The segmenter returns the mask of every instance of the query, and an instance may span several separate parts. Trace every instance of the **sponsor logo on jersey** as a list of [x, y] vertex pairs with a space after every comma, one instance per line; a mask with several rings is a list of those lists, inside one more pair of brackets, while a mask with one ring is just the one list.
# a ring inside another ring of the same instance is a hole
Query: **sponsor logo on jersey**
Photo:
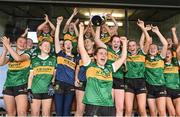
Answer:
[[68, 59], [61, 57], [57, 57], [57, 62], [58, 64], [62, 64], [67, 66], [74, 70], [75, 70], [75, 66], [76, 66], [75, 62], [72, 61]]
[[13, 61], [14, 62], [9, 62], [8, 66], [10, 67], [7, 69], [12, 70], [21, 70], [29, 67], [30, 65], [30, 60], [26, 60], [28, 61], [19, 62]]
[[49, 66], [39, 66], [34, 68], [33, 69], [33, 73], [34, 75], [43, 74], [48, 74], [52, 75], [54, 73], [54, 69], [56, 68]]
[[164, 61], [162, 60], [154, 61], [150, 61], [146, 60], [145, 65], [145, 67], [150, 68], [164, 68]]
[[88, 78], [92, 77], [90, 78], [96, 78], [100, 80], [105, 80], [110, 81], [114, 80], [112, 78], [112, 72], [105, 68], [104, 70], [103, 70], [99, 68], [93, 67], [89, 67], [86, 72], [87, 79]]

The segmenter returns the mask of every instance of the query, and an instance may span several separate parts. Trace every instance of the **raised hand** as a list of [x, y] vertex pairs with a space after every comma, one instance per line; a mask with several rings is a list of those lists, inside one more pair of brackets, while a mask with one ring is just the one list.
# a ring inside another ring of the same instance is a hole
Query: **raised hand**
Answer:
[[125, 36], [121, 36], [123, 37], [120, 37], [120, 39], [124, 46], [125, 43], [127, 46], [128, 41], [126, 37]]
[[143, 21], [139, 19], [138, 18], [137, 25], [142, 29], [144, 29], [144, 21]]
[[8, 47], [6, 46], [10, 45], [10, 39], [5, 36], [1, 37], [1, 40], [3, 44], [3, 46]]
[[112, 14], [106, 14], [106, 17], [110, 19], [111, 17], [112, 19]]
[[172, 32], [176, 32], [176, 27], [174, 25], [171, 29]]
[[156, 26], [151, 25], [152, 31], [152, 32], [157, 33], [159, 32], [159, 28]]
[[145, 29], [148, 31], [152, 29], [151, 25], [146, 25]]
[[49, 22], [49, 19], [47, 14], [43, 14], [46, 16], [44, 18], [46, 22]]
[[84, 24], [81, 22], [80, 21], [79, 27], [80, 29], [84, 29]]
[[74, 8], [73, 13], [74, 17], [78, 12], [77, 8]]

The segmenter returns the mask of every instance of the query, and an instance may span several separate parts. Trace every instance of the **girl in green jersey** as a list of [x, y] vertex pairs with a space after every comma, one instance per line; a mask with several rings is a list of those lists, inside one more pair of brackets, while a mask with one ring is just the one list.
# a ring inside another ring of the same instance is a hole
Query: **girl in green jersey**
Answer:
[[82, 57], [83, 65], [86, 66], [87, 70], [86, 75], [87, 79], [87, 83], [83, 100], [83, 103], [87, 104], [86, 105], [86, 111], [85, 111], [87, 116], [91, 116], [95, 115], [102, 116], [114, 116], [115, 114], [113, 111], [113, 101], [111, 93], [112, 91], [112, 72], [116, 72], [121, 66], [124, 62], [126, 58], [127, 52], [127, 40], [125, 37], [121, 38], [121, 42], [123, 43], [122, 56], [117, 60], [111, 64], [107, 65], [106, 66], [107, 58], [107, 49], [102, 47], [96, 49], [94, 59], [95, 57], [95, 62], [92, 62], [91, 59], [86, 51], [84, 47], [83, 36], [84, 27], [83, 23], [80, 23], [79, 27], [80, 29], [80, 33], [78, 42], [78, 46], [81, 57]]
[[153, 116], [157, 116], [157, 111], [159, 116], [166, 116], [166, 95], [165, 82], [163, 73], [164, 67], [164, 62], [163, 60], [165, 59], [168, 46], [168, 44], [166, 40], [162, 34], [160, 32], [157, 26], [152, 26], [152, 32], [153, 32], [157, 35], [161, 42], [163, 46], [160, 54], [158, 54], [158, 48], [156, 44], [151, 44], [149, 48], [149, 53], [146, 57], [145, 68], [146, 66], [145, 74], [146, 82], [148, 93], [148, 103], [150, 111], [150, 115]]
[[[179, 68], [180, 64], [178, 63], [178, 59], [180, 62], [180, 58], [177, 58], [179, 59], [173, 57], [173, 52], [169, 49], [167, 52], [165, 60], [165, 64], [164, 75], [166, 83], [166, 88], [167, 94], [166, 101], [166, 105], [168, 113], [171, 116], [180, 116], [180, 85]], [[177, 56], [179, 56], [180, 54], [180, 45], [179, 48], [175, 51], [177, 52]]]
[[[133, 106], [134, 102], [134, 98], [138, 99], [137, 100], [137, 104], [139, 113], [141, 116], [147, 116], [146, 109], [146, 85], [144, 76], [145, 68], [145, 57], [148, 51], [149, 47], [149, 46], [151, 43], [151, 39], [147, 31], [150, 30], [147, 28], [149, 28], [148, 26], [144, 27], [144, 22], [138, 19], [137, 24], [142, 31], [142, 35], [140, 41], [140, 49], [138, 49], [137, 44], [135, 41], [129, 41], [128, 46], [128, 53], [126, 61], [127, 71], [125, 75], [125, 115], [128, 116], [132, 116]], [[146, 40], [143, 39], [147, 38], [146, 39]], [[145, 44], [144, 42], [145, 40]]]
[[[4, 37], [1, 38], [1, 40], [3, 44], [4, 49], [1, 56], [0, 57], [0, 66], [7, 64], [8, 64], [8, 69], [6, 81], [4, 85], [3, 94], [4, 94], [3, 97], [6, 107], [8, 117], [9, 116], [16, 116], [16, 114], [19, 116], [26, 116], [27, 114], [27, 107], [28, 103], [27, 98], [27, 83], [29, 71], [30, 61], [30, 56], [29, 54], [25, 52], [27, 40], [23, 37], [19, 37], [16, 42], [16, 50], [13, 49], [10, 44], [10, 39], [4, 36]], [[10, 53], [9, 57], [6, 56], [7, 54], [8, 51]]]

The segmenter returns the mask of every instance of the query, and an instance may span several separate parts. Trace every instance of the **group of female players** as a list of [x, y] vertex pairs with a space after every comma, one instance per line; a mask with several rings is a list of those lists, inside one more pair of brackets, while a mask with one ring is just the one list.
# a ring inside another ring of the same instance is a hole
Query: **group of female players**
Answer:
[[[106, 16], [114, 22], [115, 26], [111, 27], [105, 24], [96, 27], [95, 32], [90, 22], [86, 28], [81, 21], [78, 26], [79, 19], [72, 23], [72, 20], [79, 11], [75, 8], [71, 16], [66, 23], [63, 32], [63, 40], [59, 39], [60, 27], [64, 17], [61, 16], [57, 18], [56, 27], [52, 24], [47, 15], [45, 15], [45, 21], [37, 27], [38, 41], [38, 46], [33, 48], [31, 39], [26, 39], [27, 30], [16, 41], [16, 49], [13, 49], [10, 43], [10, 39], [5, 36], [0, 39], [3, 44], [3, 51], [0, 57], [0, 66], [8, 64], [8, 69], [7, 76], [3, 91], [3, 96], [6, 107], [7, 114], [10, 116], [26, 116], [29, 103], [32, 116], [39, 116], [41, 111], [43, 116], [51, 116], [51, 105], [54, 98], [56, 116], [71, 116], [71, 111], [72, 103], [75, 96], [77, 106], [75, 116], [96, 116], [124, 116], [122, 115], [132, 116], [133, 110], [133, 105], [136, 103], [139, 115], [143, 116], [147, 116], [147, 111], [148, 109], [151, 116], [164, 116], [168, 115], [173, 116], [180, 116], [180, 79], [179, 75], [180, 57], [180, 47], [176, 33], [176, 27], [171, 28], [173, 39], [169, 38], [165, 39], [157, 26], [149, 25], [145, 25], [143, 21], [139, 20], [137, 22], [137, 26], [143, 31], [138, 44], [136, 40], [127, 39], [125, 36], [118, 36], [118, 25], [114, 18], [109, 14]], [[153, 43], [153, 38], [148, 34], [151, 31], [156, 34], [161, 43], [162, 49], [158, 50], [158, 45]]]

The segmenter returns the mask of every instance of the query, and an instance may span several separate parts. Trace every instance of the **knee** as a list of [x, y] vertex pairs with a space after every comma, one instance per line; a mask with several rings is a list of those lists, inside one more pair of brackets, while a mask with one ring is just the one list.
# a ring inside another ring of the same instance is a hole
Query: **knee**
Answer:
[[126, 108], [125, 111], [125, 115], [128, 116], [132, 116], [132, 109], [128, 108], [130, 109]]
[[16, 111], [14, 110], [12, 111], [7, 111], [7, 115], [10, 116], [16, 116]]
[[31, 116], [39, 116], [40, 114], [40, 112], [38, 111], [31, 110]]
[[157, 116], [157, 112], [154, 108], [153, 110], [151, 109], [150, 109], [150, 115], [153, 116]]
[[50, 111], [43, 111], [42, 114], [42, 116], [50, 116]]
[[122, 107], [116, 107], [116, 112], [123, 112], [124, 110], [124, 108]]
[[162, 109], [158, 110], [159, 117], [160, 116], [166, 116], [166, 110]]
[[142, 116], [146, 116], [147, 115], [146, 110], [145, 108], [140, 108], [139, 110], [139, 114]]
[[27, 116], [27, 111], [21, 110], [22, 111], [18, 111], [18, 116]]

